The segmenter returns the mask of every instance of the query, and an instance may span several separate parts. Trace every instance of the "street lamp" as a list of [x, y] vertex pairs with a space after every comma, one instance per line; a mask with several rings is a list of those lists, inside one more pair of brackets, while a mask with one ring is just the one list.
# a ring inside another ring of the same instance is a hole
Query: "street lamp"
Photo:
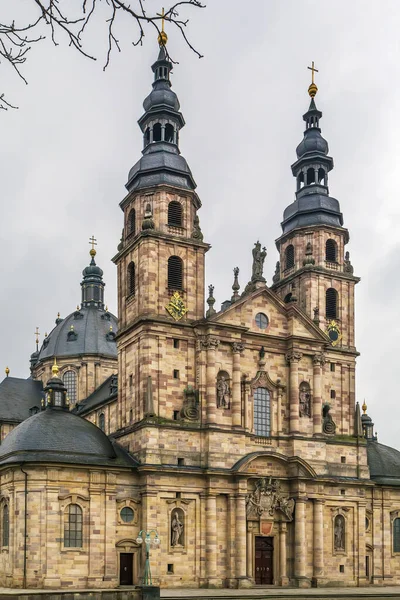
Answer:
[[[144, 571], [142, 579], [142, 584], [146, 586], [152, 586], [152, 581], [149, 556], [150, 558], [150, 546], [152, 542], [157, 546], [159, 545], [161, 541], [156, 530], [148, 530], [150, 531], [141, 530], [136, 538], [136, 542], [139, 544], [145, 543], [146, 547], [146, 558]], [[153, 540], [151, 537], [153, 533]]]

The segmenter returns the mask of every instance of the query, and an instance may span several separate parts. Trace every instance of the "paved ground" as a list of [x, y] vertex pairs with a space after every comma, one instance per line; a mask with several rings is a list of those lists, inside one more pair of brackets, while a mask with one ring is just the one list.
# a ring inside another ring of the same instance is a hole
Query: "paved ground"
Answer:
[[192, 600], [209, 598], [209, 600], [218, 599], [248, 600], [253, 599], [259, 600], [262, 598], [271, 599], [275, 598], [282, 600], [297, 598], [316, 600], [320, 600], [324, 599], [335, 600], [345, 599], [350, 600], [356, 600], [362, 598], [373, 598], [377, 599], [392, 598], [400, 598], [400, 586], [384, 587], [375, 587], [350, 588], [291, 589], [271, 587], [240, 590], [223, 589], [213, 590], [185, 589], [161, 589], [161, 598], [182, 600], [185, 599]]

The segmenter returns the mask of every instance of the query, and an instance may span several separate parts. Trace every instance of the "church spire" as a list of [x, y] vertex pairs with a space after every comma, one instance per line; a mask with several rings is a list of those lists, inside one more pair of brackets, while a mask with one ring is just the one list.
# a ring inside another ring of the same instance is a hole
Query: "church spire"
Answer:
[[194, 190], [196, 185], [191, 172], [184, 157], [180, 154], [179, 143], [179, 133], [185, 124], [177, 95], [171, 88], [170, 76], [172, 69], [172, 64], [166, 50], [167, 36], [162, 23], [162, 29], [158, 37], [159, 47], [158, 58], [152, 66], [154, 77], [151, 93], [143, 101], [144, 113], [138, 122], [143, 134], [143, 156], [130, 170], [126, 187], [130, 192], [156, 185], [165, 184], [188, 190]]
[[95, 245], [98, 245], [96, 240], [93, 235], [89, 240], [89, 242], [92, 246], [89, 253], [91, 257], [90, 265], [85, 268], [82, 273], [83, 275], [83, 281], [81, 282], [82, 294], [82, 299], [81, 303], [82, 307], [90, 307], [90, 306], [104, 309], [104, 290], [105, 284], [103, 281], [103, 272], [101, 268], [97, 266], [95, 260], [96, 252]]

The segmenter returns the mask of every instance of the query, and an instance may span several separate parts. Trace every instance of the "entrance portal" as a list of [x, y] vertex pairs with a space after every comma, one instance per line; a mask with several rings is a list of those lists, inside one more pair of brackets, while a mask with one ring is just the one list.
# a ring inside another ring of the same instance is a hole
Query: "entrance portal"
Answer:
[[133, 585], [133, 553], [120, 553], [120, 585]]
[[255, 581], [256, 585], [273, 585], [273, 537], [268, 537], [256, 536], [255, 541]]

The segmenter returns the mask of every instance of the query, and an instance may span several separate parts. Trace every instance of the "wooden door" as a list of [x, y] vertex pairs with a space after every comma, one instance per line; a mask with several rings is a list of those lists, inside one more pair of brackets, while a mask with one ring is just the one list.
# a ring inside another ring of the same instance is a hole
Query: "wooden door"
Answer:
[[273, 585], [273, 537], [265, 537], [257, 536], [255, 540], [255, 581], [256, 585]]
[[133, 585], [133, 553], [120, 553], [120, 585]]

